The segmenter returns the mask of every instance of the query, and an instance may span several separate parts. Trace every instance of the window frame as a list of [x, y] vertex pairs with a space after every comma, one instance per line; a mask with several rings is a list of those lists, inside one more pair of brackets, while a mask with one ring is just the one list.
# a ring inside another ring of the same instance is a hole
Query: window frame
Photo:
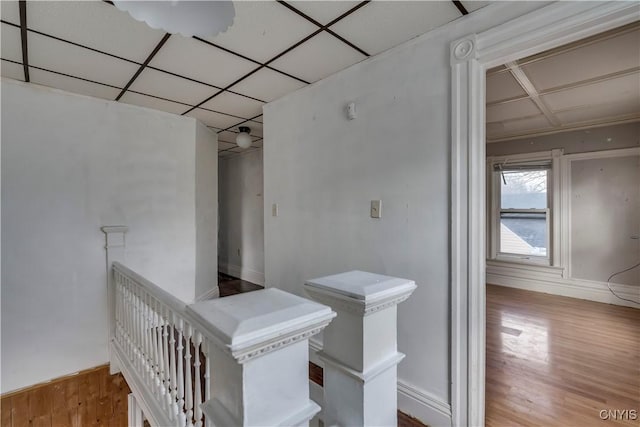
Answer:
[[[556, 234], [559, 203], [558, 204], [559, 194], [558, 182], [559, 164], [558, 159], [562, 154], [562, 150], [552, 150], [552, 151], [509, 156], [493, 157], [488, 158], [487, 177], [488, 186], [487, 205], [491, 208], [487, 219], [487, 248], [488, 258], [493, 260], [536, 265], [551, 266], [558, 264], [557, 248], [559, 238]], [[522, 166], [525, 171], [527, 166], [532, 166], [531, 170], [540, 170], [541, 163], [547, 165], [547, 209], [502, 209], [501, 202], [501, 175], [499, 171], [494, 171], [495, 165]], [[545, 213], [547, 240], [547, 254], [543, 256], [502, 252], [500, 246], [500, 234], [501, 216], [502, 212], [523, 213]]]

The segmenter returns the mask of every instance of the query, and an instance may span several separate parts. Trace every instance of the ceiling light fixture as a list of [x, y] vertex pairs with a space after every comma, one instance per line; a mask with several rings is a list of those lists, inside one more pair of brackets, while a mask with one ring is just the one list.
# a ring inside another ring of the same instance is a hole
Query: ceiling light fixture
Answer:
[[186, 37], [198, 36], [203, 37], [210, 37], [226, 31], [233, 23], [235, 16], [235, 11], [232, 1], [227, 0], [201, 1], [180, 0], [164, 1], [138, 1], [116, 0], [112, 3], [120, 10], [128, 12], [134, 19], [147, 23], [150, 27], [163, 30], [172, 34], [179, 33]]
[[251, 130], [249, 127], [244, 126], [240, 126], [239, 129], [240, 133], [236, 136], [236, 143], [240, 148], [245, 149], [250, 147], [252, 142], [252, 140], [249, 134]]

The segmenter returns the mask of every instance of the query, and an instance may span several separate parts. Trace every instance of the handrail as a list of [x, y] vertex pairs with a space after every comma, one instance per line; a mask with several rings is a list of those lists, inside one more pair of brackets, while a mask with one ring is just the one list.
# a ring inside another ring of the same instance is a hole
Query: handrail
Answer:
[[[123, 373], [139, 405], [152, 426], [202, 427], [213, 425], [249, 426], [257, 422], [275, 426], [304, 425], [321, 409], [309, 397], [307, 377], [300, 374], [300, 367], [308, 365], [308, 352], [299, 350], [306, 347], [308, 338], [319, 332], [335, 317], [335, 313], [328, 307], [277, 289], [268, 289], [221, 299], [203, 301], [188, 305], [122, 264], [114, 261], [111, 270], [113, 317], [111, 344], [113, 360]], [[214, 368], [219, 373], [212, 385], [211, 376]]]

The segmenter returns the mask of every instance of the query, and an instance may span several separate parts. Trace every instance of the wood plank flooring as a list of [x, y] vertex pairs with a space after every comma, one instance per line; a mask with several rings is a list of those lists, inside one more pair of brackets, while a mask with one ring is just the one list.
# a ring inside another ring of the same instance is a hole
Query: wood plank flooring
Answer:
[[122, 375], [109, 375], [109, 366], [102, 366], [72, 375], [2, 396], [0, 400], [1, 427], [59, 427], [63, 426], [78, 427], [127, 427], [127, 397], [130, 391]]
[[[636, 309], [491, 285], [487, 285], [486, 426], [546, 426], [578, 427], [599, 426], [640, 426], [640, 310]], [[636, 419], [629, 413], [618, 413], [618, 419], [600, 420], [600, 410], [635, 410], [638, 415]]]

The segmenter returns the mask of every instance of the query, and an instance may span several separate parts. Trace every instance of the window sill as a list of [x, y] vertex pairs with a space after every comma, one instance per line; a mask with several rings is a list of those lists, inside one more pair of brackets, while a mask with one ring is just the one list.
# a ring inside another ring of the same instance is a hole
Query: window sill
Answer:
[[562, 277], [564, 272], [564, 267], [552, 266], [545, 264], [518, 261], [518, 258], [502, 257], [504, 258], [492, 259], [487, 259], [486, 263], [488, 271], [501, 270], [514, 270], [527, 271], [547, 275], [554, 277]]

